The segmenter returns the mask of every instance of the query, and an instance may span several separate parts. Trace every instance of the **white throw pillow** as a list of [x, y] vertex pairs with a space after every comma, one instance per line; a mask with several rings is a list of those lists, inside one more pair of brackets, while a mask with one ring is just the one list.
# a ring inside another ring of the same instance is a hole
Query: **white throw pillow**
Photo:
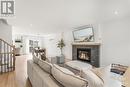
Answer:
[[95, 74], [101, 78], [104, 83], [104, 87], [107, 87], [105, 86], [112, 85], [110, 84], [112, 80], [111, 79], [110, 66], [106, 66], [108, 67], [97, 68], [91, 69]]
[[33, 54], [33, 62], [37, 64], [38, 64], [39, 58]]
[[103, 87], [104, 84], [102, 80], [94, 73], [90, 70], [86, 69], [82, 70], [81, 73], [82, 77], [86, 79], [88, 82], [89, 87]]
[[86, 80], [78, 76], [74, 75], [74, 73], [65, 68], [59, 66], [54, 64], [52, 68], [52, 74], [55, 79], [64, 86], [67, 87], [87, 87], [88, 83]]
[[42, 69], [50, 74], [51, 74], [51, 72], [52, 64], [47, 62], [48, 61], [39, 60], [38, 63], [39, 65]]

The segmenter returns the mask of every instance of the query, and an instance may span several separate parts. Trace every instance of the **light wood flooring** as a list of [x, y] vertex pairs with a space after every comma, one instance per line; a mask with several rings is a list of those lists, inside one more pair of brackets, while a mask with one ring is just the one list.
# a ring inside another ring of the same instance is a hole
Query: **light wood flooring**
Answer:
[[28, 79], [27, 74], [27, 60], [32, 58], [31, 57], [30, 55], [24, 55], [22, 56], [17, 56], [16, 59], [16, 70], [13, 72], [11, 72], [0, 75], [0, 87], [31, 87], [31, 85]]

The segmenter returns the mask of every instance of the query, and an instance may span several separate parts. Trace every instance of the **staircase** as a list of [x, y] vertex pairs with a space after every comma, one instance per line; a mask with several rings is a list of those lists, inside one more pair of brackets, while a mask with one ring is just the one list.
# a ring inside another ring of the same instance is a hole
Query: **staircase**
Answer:
[[12, 45], [11, 45], [2, 39], [0, 37], [0, 74], [7, 73], [5, 72], [10, 72], [15, 70], [15, 47]]

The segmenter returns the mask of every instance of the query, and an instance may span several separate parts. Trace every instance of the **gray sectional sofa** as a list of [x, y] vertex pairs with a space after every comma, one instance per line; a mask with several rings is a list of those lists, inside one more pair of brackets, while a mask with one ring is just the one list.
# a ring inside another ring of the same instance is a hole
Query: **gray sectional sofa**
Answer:
[[[80, 74], [75, 74], [72, 70], [64, 66], [61, 67], [61, 66], [54, 64], [51, 63], [47, 61], [42, 60], [33, 55], [33, 59], [27, 61], [27, 71], [28, 77], [33, 87], [111, 87], [109, 86], [116, 87], [121, 87], [122, 83], [114, 78], [117, 77], [117, 76], [122, 78], [123, 77], [114, 73], [110, 72], [111, 66], [111, 65], [106, 67], [98, 68], [91, 68], [93, 69], [84, 68], [78, 73]], [[114, 83], [113, 85], [111, 84], [112, 82]]]
[[[33, 87], [111, 87], [121, 87], [122, 83], [114, 78], [118, 76], [118, 78], [123, 77], [119, 75], [119, 76], [115, 74], [110, 72], [110, 66], [109, 66], [102, 68], [95, 68], [91, 69], [85, 68], [81, 70], [80, 75], [77, 74], [77, 75], [72, 72], [73, 71], [67, 68], [63, 67], [62, 67], [58, 65], [50, 63], [51, 62], [44, 61], [38, 58], [35, 57], [37, 56], [33, 56], [33, 59], [27, 61], [27, 73], [30, 81]], [[113, 83], [115, 84], [112, 84]]]
[[34, 57], [36, 56], [33, 56], [33, 60], [28, 60], [27, 63], [27, 71], [28, 77], [33, 87], [88, 87], [88, 82], [84, 79], [80, 77], [75, 75], [74, 73], [67, 69], [63, 67], [61, 67], [55, 64], [52, 64], [46, 61], [40, 60], [41, 59]]

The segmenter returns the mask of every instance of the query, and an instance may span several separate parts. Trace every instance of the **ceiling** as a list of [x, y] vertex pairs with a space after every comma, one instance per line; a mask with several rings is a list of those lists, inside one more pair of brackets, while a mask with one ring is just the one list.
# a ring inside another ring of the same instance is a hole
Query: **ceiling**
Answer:
[[16, 34], [38, 34], [42, 35], [43, 34], [47, 34], [51, 33], [60, 32], [72, 29], [75, 27], [90, 24], [97, 23], [123, 17], [130, 15], [130, 0], [15, 0], [15, 17], [11, 18], [8, 18], [8, 22], [13, 26], [13, 32]]

